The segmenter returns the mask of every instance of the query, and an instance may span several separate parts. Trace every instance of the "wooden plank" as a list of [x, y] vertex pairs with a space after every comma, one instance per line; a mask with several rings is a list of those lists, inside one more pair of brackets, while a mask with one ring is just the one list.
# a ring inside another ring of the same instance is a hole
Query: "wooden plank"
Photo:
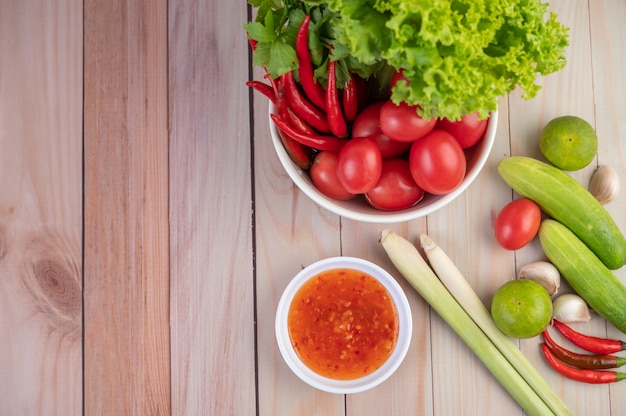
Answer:
[[172, 393], [172, 414], [177, 415], [252, 415], [256, 414], [255, 370], [254, 273], [253, 252], [251, 163], [249, 93], [244, 84], [248, 77], [248, 46], [242, 26], [248, 15], [246, 2], [229, 2], [176, 0], [169, 2], [169, 87], [170, 109], [171, 269]]
[[81, 197], [82, 35], [82, 1], [69, 0], [52, 3], [44, 1], [18, 2], [0, 2], [0, 150], [0, 352], [0, 415], [80, 415], [82, 410], [82, 369], [81, 232], [82, 228]]
[[169, 270], [167, 88], [167, 1], [104, 1], [90, 0], [85, 2], [84, 150], [85, 154], [84, 306], [84, 389], [86, 414], [140, 414], [165, 415], [170, 413], [169, 334]]
[[[626, 177], [626, 119], [623, 112], [626, 106], [626, 50], [624, 46], [626, 42], [626, 27], [623, 23], [626, 19], [626, 3], [618, 0], [600, 2], [589, 1], [591, 41], [591, 60], [593, 76], [596, 131], [599, 139], [598, 164], [610, 165], [617, 170], [622, 184], [622, 190], [616, 199], [605, 206], [612, 215], [622, 231], [626, 231], [626, 193], [625, 189]], [[626, 385], [619, 383], [609, 386], [610, 414], [621, 414], [626, 408]], [[624, 339], [625, 335], [608, 323], [606, 331], [603, 325], [598, 325], [598, 332], [593, 335], [618, 339]], [[626, 285], [626, 266], [614, 272], [622, 282]]]

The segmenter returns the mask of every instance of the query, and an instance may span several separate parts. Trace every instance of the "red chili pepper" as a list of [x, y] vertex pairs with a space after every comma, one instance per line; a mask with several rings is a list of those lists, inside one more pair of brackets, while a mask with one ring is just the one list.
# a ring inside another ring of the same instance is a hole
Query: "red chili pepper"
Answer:
[[266, 96], [274, 104], [276, 104], [276, 96], [274, 87], [268, 84], [258, 81], [254, 80], [246, 82], [246, 85], [252, 88]]
[[611, 354], [626, 349], [626, 344], [622, 341], [596, 337], [585, 335], [574, 330], [564, 323], [557, 320], [553, 320], [552, 325], [564, 336], [575, 345], [586, 350], [587, 351], [599, 354]]
[[[306, 170], [310, 168], [313, 158], [313, 150], [309, 147], [302, 144], [288, 135], [278, 127], [279, 136], [285, 150], [292, 161], [302, 169]], [[277, 101], [275, 111], [279, 118], [284, 119], [286, 118], [290, 111], [284, 94], [284, 90], [281, 83], [277, 81]]]
[[556, 358], [546, 344], [542, 343], [540, 346], [545, 358], [552, 368], [564, 376], [576, 381], [594, 384], [600, 384], [616, 382], [626, 378], [626, 373], [612, 371], [583, 369], [572, 367], [564, 363]]
[[290, 124], [299, 131], [310, 134], [316, 134], [315, 130], [310, 126], [306, 122], [300, 118], [288, 107], [287, 107], [285, 112]]
[[255, 51], [258, 43], [259, 42], [251, 38], [248, 38], [249, 44], [252, 50]]
[[313, 128], [322, 133], [328, 133], [331, 131], [325, 114], [313, 105], [301, 94], [295, 81], [294, 75], [291, 71], [281, 76], [284, 87], [286, 97], [289, 103], [290, 108], [300, 117], [308, 123]]
[[307, 170], [311, 167], [314, 153], [310, 147], [303, 145], [289, 136], [280, 129], [278, 129], [279, 136], [286, 151], [292, 161], [303, 170]]
[[563, 362], [576, 367], [588, 369], [607, 369], [616, 368], [626, 364], [626, 358], [619, 357], [605, 354], [593, 355], [579, 354], [568, 350], [555, 342], [549, 334], [547, 329], [542, 332], [542, 335], [545, 343], [554, 355]]
[[326, 107], [329, 127], [331, 132], [338, 137], [344, 137], [347, 133], [347, 125], [343, 115], [341, 105], [339, 101], [338, 90], [336, 84], [336, 61], [328, 61], [328, 77], [326, 95]]
[[270, 116], [278, 128], [295, 140], [306, 146], [319, 150], [339, 151], [348, 140], [338, 138], [334, 136], [316, 135], [304, 133], [299, 131], [294, 128], [285, 120], [279, 117], [275, 114], [271, 114]]
[[350, 74], [350, 79], [343, 91], [342, 99], [344, 115], [346, 120], [350, 122], [354, 121], [358, 113], [359, 105], [359, 99], [357, 87], [357, 82], [354, 74]]
[[264, 77], [264, 78], [268, 79], [274, 91], [275, 96], [277, 97], [278, 95], [278, 91], [279, 87], [280, 79], [275, 79], [271, 77], [267, 72]]
[[314, 73], [308, 42], [308, 35], [311, 16], [307, 14], [303, 20], [299, 28], [296, 39], [296, 54], [299, 64], [298, 70], [301, 84], [305, 94], [310, 101], [320, 109], [325, 110], [326, 106], [324, 89], [320, 83], [315, 80]]

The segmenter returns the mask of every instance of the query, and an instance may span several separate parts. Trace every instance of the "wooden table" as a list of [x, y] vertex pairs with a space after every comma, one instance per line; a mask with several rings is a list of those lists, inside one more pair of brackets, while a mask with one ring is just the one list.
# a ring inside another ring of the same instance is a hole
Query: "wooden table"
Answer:
[[[518, 406], [465, 345], [395, 271], [377, 242], [378, 230], [387, 224], [363, 224], [339, 217], [315, 205], [290, 182], [273, 151], [268, 130], [267, 100], [244, 87], [245, 80], [262, 76], [258, 69], [250, 67], [250, 53], [242, 26], [252, 15], [245, 1], [136, 0], [29, 0], [0, 2], [0, 415], [506, 415], [522, 413]], [[555, 116], [573, 113], [593, 123], [601, 140], [596, 162], [572, 175], [585, 184], [598, 163], [612, 165], [626, 182], [626, 3], [621, 0], [554, 1], [552, 8], [572, 31], [567, 68], [540, 81], [544, 86], [537, 98], [524, 102], [517, 91], [502, 99], [496, 143], [484, 171], [460, 199], [426, 218], [390, 226], [410, 240], [427, 231], [454, 260], [487, 305], [497, 286], [514, 277], [520, 265], [543, 257], [537, 242], [515, 253], [498, 248], [491, 229], [495, 215], [514, 195], [496, 173], [496, 162], [512, 154], [539, 157], [537, 136], [545, 123]], [[387, 381], [370, 392], [346, 396], [327, 394], [310, 388], [293, 375], [279, 355], [273, 330], [275, 309], [282, 290], [301, 267], [321, 258], [339, 255], [359, 256], [373, 261], [391, 271], [405, 289], [411, 303], [415, 328], [411, 349], [399, 370]], [[519, 346], [577, 415], [626, 415], [626, 385], [594, 386], [571, 382], [552, 371], [541, 358], [536, 339], [522, 341]], [[594, 335], [626, 338], [595, 315], [590, 323], [575, 326]], [[626, 231], [625, 192], [606, 207]], [[626, 283], [625, 268], [615, 272]]]

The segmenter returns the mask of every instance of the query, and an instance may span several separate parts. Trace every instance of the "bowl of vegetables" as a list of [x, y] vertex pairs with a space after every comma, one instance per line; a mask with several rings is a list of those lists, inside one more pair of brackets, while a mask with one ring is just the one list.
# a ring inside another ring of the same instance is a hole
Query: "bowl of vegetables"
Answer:
[[525, 1], [522, 8], [517, 0], [481, 3], [469, 0], [404, 2], [359, 1], [356, 8], [353, 0], [333, 1], [253, 2], [258, 7], [256, 19], [244, 26], [254, 52], [254, 64], [265, 68], [267, 81], [251, 81], [247, 84], [270, 98], [270, 129], [276, 153], [289, 176], [306, 195], [330, 211], [355, 220], [384, 223], [405, 221], [428, 215], [449, 203], [466, 190], [484, 166], [495, 139], [498, 99], [518, 87], [524, 98], [531, 99], [540, 88], [535, 82], [536, 77], [560, 70], [565, 65], [564, 50], [568, 43], [568, 32], [540, 0]]
[[[343, 168], [348, 170], [353, 169], [355, 177], [346, 180], [355, 187], [353, 192], [346, 191], [337, 178], [339, 151], [313, 151], [309, 159], [305, 159], [304, 165], [300, 165], [285, 145], [284, 136], [274, 122], [270, 120], [270, 130], [275, 151], [283, 167], [291, 179], [301, 191], [316, 203], [334, 213], [354, 220], [378, 223], [395, 223], [423, 217], [445, 206], [464, 192], [479, 174], [487, 160], [495, 139], [498, 113], [494, 112], [478, 128], [483, 131], [476, 144], [466, 150], [453, 144], [454, 137], [441, 129], [432, 129], [421, 147], [414, 143], [391, 145], [406, 149], [396, 156], [382, 157], [376, 153], [377, 144], [375, 139], [352, 138], [354, 144], [359, 144], [352, 153], [342, 153], [349, 163], [358, 164], [358, 158], [373, 154], [380, 161], [374, 172], [378, 180], [369, 191], [356, 191], [369, 168], [365, 166]], [[411, 148], [429, 151], [435, 161], [445, 165], [437, 171], [425, 172], [434, 176], [423, 175], [420, 182], [426, 184], [419, 187], [410, 171], [420, 169], [420, 162], [411, 157]], [[441, 173], [443, 169], [450, 169], [448, 174]], [[270, 106], [270, 114], [274, 114], [274, 106]], [[442, 144], [441, 135], [448, 141]], [[384, 139], [386, 143], [390, 143], [390, 139]]]
[[338, 394], [358, 393], [373, 388], [387, 379], [399, 368], [409, 349], [412, 333], [412, 320], [410, 306], [403, 290], [392, 276], [378, 265], [364, 259], [342, 256], [323, 259], [313, 263], [302, 270], [292, 279], [285, 289], [278, 304], [275, 322], [276, 339], [282, 356], [289, 368], [306, 383], [320, 390]]

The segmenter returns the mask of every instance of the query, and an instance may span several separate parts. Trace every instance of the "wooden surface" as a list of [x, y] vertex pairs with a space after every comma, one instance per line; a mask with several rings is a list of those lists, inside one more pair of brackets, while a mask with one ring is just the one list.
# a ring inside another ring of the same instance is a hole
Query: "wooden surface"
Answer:
[[[273, 151], [268, 130], [267, 99], [244, 88], [249, 78], [260, 79], [260, 70], [250, 67], [250, 53], [242, 27], [252, 13], [244, 1], [137, 0], [0, 1], [0, 408], [0, 415], [490, 415], [521, 414], [519, 407], [462, 342], [395, 271], [377, 242], [377, 231], [386, 224], [363, 224], [339, 217], [315, 205], [290, 182]], [[595, 125], [601, 143], [595, 163], [572, 175], [585, 184], [598, 163], [614, 166], [626, 184], [626, 4], [621, 0], [555, 1], [551, 7], [572, 30], [567, 68], [540, 81], [544, 87], [537, 98], [524, 102], [516, 91], [501, 101], [496, 143], [482, 174], [460, 199], [426, 218], [390, 226], [411, 240], [426, 231], [449, 253], [486, 305], [497, 287], [512, 278], [523, 263], [543, 258], [537, 242], [517, 252], [504, 251], [493, 240], [493, 217], [514, 195], [497, 175], [496, 162], [510, 155], [539, 156], [537, 139], [542, 126], [556, 115], [579, 115]], [[273, 330], [276, 304], [289, 279], [304, 266], [321, 258], [339, 255], [360, 256], [382, 265], [398, 278], [412, 305], [414, 332], [411, 348], [401, 367], [389, 380], [369, 392], [345, 396], [315, 391], [294, 376], [279, 355]], [[591, 386], [570, 381], [553, 372], [541, 358], [536, 339], [522, 341], [519, 346], [577, 415], [626, 415], [626, 384]], [[595, 315], [590, 323], [576, 327], [594, 335], [626, 338]], [[626, 231], [626, 191], [606, 207]], [[625, 267], [616, 275], [626, 283]]]

